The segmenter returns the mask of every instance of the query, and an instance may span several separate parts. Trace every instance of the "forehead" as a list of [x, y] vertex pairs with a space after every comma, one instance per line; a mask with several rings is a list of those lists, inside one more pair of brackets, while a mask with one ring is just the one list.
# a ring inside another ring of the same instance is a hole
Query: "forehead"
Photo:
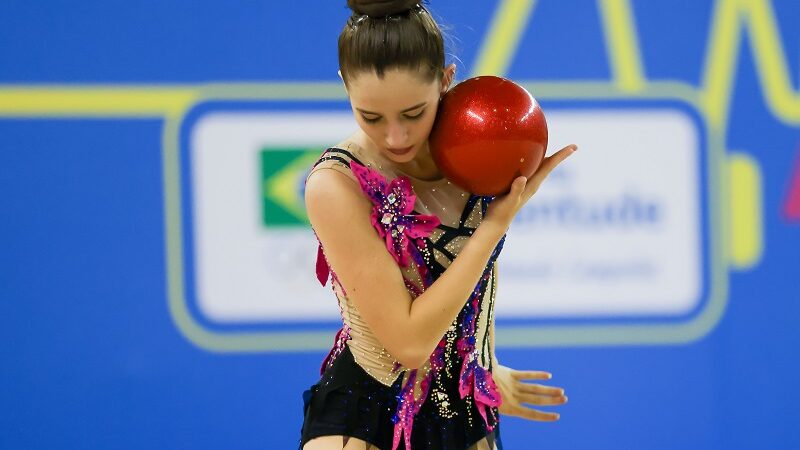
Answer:
[[374, 111], [398, 111], [428, 100], [433, 95], [438, 95], [436, 79], [427, 81], [424, 76], [417, 72], [405, 69], [392, 69], [385, 72], [383, 77], [378, 77], [375, 72], [362, 72], [348, 81], [348, 92], [353, 106]]

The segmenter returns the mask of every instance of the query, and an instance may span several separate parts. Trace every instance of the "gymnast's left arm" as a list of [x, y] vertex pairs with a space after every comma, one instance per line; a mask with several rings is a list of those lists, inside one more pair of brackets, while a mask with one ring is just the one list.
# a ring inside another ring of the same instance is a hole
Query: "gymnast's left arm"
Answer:
[[[542, 371], [516, 370], [499, 364], [495, 352], [495, 322], [494, 318], [496, 314], [492, 314], [492, 320], [490, 326], [490, 348], [493, 371], [492, 376], [501, 395], [502, 403], [499, 407], [500, 414], [515, 416], [530, 420], [543, 421], [556, 421], [561, 416], [557, 413], [541, 411], [526, 405], [549, 406], [562, 405], [568, 401], [563, 388], [525, 382], [529, 380], [548, 380], [553, 377], [550, 373]], [[495, 276], [497, 276], [497, 270], [495, 266]]]

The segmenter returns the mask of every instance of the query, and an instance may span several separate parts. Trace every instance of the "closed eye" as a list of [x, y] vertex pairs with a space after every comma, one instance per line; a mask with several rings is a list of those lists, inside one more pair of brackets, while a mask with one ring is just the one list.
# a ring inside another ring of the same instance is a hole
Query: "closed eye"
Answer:
[[406, 114], [403, 116], [411, 120], [416, 120], [420, 118], [424, 114], [425, 110], [425, 108], [418, 113], [414, 115], [410, 115]]
[[[417, 120], [421, 118], [425, 112], [425, 108], [416, 114], [412, 115], [407, 114], [403, 114], [403, 117], [410, 120]], [[378, 122], [382, 118], [379, 116], [372, 118], [365, 117], [362, 113], [362, 119], [367, 123], [373, 124]]]

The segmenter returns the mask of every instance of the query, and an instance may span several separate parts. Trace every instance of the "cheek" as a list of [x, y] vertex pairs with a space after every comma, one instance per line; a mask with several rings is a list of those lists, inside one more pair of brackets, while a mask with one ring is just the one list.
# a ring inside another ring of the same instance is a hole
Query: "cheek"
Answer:
[[376, 124], [360, 123], [361, 129], [364, 133], [372, 142], [374, 144], [379, 147], [382, 147], [383, 145], [385, 135], [381, 127]]
[[360, 129], [368, 136], [373, 139], [379, 134], [379, 128], [377, 124], [371, 124], [361, 119], [357, 118], [356, 117], [356, 121]]
[[417, 128], [420, 134], [424, 134], [426, 138], [430, 133], [436, 116], [434, 111], [434, 113], [428, 115], [417, 123]]
[[368, 125], [364, 128], [364, 132], [374, 141], [377, 142], [381, 142], [383, 138], [384, 134], [381, 128], [375, 125]]

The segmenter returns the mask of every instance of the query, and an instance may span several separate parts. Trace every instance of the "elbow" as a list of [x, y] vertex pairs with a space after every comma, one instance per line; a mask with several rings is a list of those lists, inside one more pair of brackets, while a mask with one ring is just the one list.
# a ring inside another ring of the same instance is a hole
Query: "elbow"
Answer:
[[427, 351], [416, 345], [408, 345], [403, 348], [396, 356], [397, 361], [406, 368], [411, 369], [415, 369], [419, 368], [425, 364], [425, 362], [429, 360], [432, 351]]
[[423, 366], [427, 358], [421, 358], [416, 355], [411, 356], [406, 356], [402, 358], [398, 358], [398, 361], [404, 368], [412, 370], [413, 369], [417, 369]]

